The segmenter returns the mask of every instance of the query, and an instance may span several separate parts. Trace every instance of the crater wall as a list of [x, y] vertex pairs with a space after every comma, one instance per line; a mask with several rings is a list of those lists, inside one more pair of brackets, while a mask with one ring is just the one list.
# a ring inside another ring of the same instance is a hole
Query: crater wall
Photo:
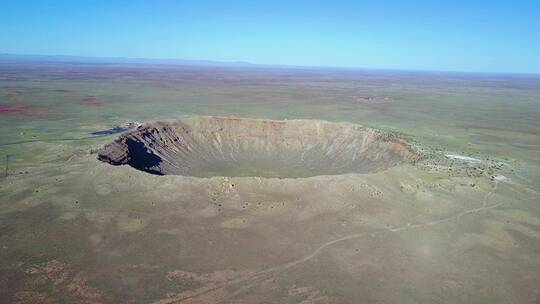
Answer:
[[149, 173], [163, 175], [169, 174], [200, 177], [223, 176], [248, 176], [293, 178], [351, 173], [367, 173], [383, 170], [403, 162], [416, 160], [418, 156], [408, 143], [386, 132], [350, 123], [337, 123], [314, 120], [277, 120], [217, 117], [197, 117], [186, 120], [150, 123], [124, 134], [100, 151], [98, 159], [114, 165], [127, 165]]

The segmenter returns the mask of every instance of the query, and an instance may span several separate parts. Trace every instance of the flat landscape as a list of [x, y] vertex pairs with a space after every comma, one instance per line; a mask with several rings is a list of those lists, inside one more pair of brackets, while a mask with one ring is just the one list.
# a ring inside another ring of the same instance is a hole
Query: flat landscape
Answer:
[[540, 303], [540, 76], [285, 67], [62, 62], [42, 60], [0, 60], [0, 303], [491, 303]]

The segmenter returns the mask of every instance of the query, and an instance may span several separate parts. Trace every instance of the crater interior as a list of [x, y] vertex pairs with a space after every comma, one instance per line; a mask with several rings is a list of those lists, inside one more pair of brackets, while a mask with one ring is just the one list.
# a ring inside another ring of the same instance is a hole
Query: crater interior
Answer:
[[177, 175], [199, 177], [226, 176], [232, 177], [247, 176], [289, 178], [298, 178], [322, 175], [334, 175], [350, 173], [368, 173], [383, 170], [403, 162], [413, 161], [419, 158], [412, 147], [403, 140], [388, 132], [351, 123], [337, 123], [315, 120], [277, 120], [218, 117], [196, 117], [183, 120], [151, 123], [123, 134], [112, 143], [105, 146], [98, 154], [98, 159], [114, 165], [128, 165], [139, 170], [158, 175]]

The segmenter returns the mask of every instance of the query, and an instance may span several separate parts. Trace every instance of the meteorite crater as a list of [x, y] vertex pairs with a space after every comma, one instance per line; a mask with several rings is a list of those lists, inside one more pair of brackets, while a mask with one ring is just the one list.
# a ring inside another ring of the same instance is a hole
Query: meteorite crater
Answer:
[[184, 120], [150, 123], [122, 135], [112, 143], [105, 146], [98, 154], [99, 160], [115, 165], [128, 165], [136, 169], [159, 175], [177, 175], [199, 177], [226, 176], [231, 177], [247, 176], [289, 178], [298, 178], [322, 175], [334, 175], [350, 173], [368, 173], [380, 171], [404, 162], [414, 161], [419, 157], [408, 143], [387, 132], [350, 123], [337, 123], [315, 120], [286, 120], [282, 121], [261, 119], [216, 117], [197, 117]]

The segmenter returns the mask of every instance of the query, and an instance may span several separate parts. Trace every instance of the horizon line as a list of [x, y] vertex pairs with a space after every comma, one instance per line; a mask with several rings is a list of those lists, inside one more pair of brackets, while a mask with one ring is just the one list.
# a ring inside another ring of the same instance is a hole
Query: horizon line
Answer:
[[[307, 69], [322, 69], [380, 71], [410, 72], [425, 73], [474, 74], [508, 76], [540, 76], [540, 72], [515, 72], [499, 71], [495, 72], [479, 71], [445, 70], [390, 68], [377, 68], [371, 67], [349, 66], [315, 65], [301, 65], [273, 63], [257, 63], [241, 60], [225, 61], [209, 59], [190, 59], [174, 58], [152, 57], [134, 57], [112, 56], [64, 55], [66, 54], [42, 54], [14, 53], [0, 52], [0, 59], [7, 57], [23, 57], [39, 59], [55, 58], [60, 60], [55, 62], [62, 62], [61, 59], [72, 59], [71, 63], [82, 63], [95, 64], [99, 63], [106, 64], [144, 64], [167, 65], [209, 67], [231, 67], [274, 68]], [[84, 62], [83, 59], [94, 59], [98, 62]], [[132, 62], [121, 62], [122, 60], [127, 61], [134, 61]], [[109, 62], [99, 62], [99, 60], [107, 61]]]

